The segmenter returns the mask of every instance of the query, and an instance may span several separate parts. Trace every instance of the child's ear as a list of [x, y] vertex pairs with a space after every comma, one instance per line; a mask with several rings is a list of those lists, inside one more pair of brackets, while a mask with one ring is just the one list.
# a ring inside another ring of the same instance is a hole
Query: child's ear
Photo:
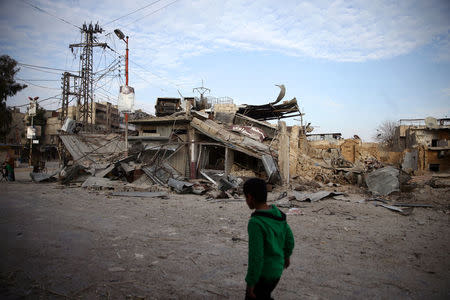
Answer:
[[253, 196], [251, 194], [247, 194], [246, 196], [249, 201], [252, 202], [253, 202]]

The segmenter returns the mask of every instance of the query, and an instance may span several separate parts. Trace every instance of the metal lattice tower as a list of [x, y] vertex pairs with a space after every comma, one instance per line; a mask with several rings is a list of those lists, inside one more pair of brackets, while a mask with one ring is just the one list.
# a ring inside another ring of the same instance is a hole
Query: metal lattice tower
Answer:
[[83, 43], [69, 45], [73, 52], [74, 47], [82, 47], [82, 53], [80, 57], [80, 81], [79, 95], [77, 103], [76, 120], [83, 123], [85, 130], [91, 130], [95, 121], [93, 118], [94, 101], [93, 96], [93, 84], [94, 80], [93, 75], [93, 47], [100, 47], [104, 48], [107, 47], [107, 43], [98, 43], [95, 34], [103, 32], [103, 29], [97, 24], [93, 25], [91, 22], [88, 26], [85, 22], [81, 30], [83, 37]]
[[[80, 97], [78, 83], [80, 76], [67, 72], [63, 73], [62, 82], [62, 106], [60, 120], [61, 118], [61, 123], [64, 123], [65, 119], [67, 118], [68, 114], [69, 103], [71, 102], [70, 97], [71, 96], [76, 96], [77, 102], [78, 104], [80, 100]], [[73, 79], [72, 81], [70, 80]]]

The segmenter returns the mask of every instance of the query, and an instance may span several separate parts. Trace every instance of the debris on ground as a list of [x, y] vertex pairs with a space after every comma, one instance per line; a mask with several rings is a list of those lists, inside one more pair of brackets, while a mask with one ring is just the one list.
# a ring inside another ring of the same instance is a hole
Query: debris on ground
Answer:
[[314, 193], [304, 192], [295, 191], [294, 189], [293, 193], [293, 197], [292, 201], [294, 199], [301, 202], [305, 201], [314, 202], [330, 197], [341, 195], [345, 194], [340, 192], [320, 191]]
[[55, 172], [49, 174], [40, 172], [31, 172], [30, 175], [31, 179], [35, 182], [52, 182], [58, 180], [54, 177], [61, 171], [59, 170]]
[[176, 192], [180, 194], [192, 193], [192, 188], [194, 185], [194, 184], [189, 182], [178, 180], [171, 178], [169, 178], [168, 183], [169, 187], [170, 187]]
[[114, 181], [108, 178], [96, 177], [92, 176], [88, 178], [87, 178], [82, 185], [83, 188], [98, 189], [114, 189], [121, 183], [118, 181]]
[[368, 188], [371, 193], [375, 195], [388, 195], [394, 192], [399, 191], [399, 170], [391, 166], [386, 166], [388, 167], [381, 168], [373, 171], [367, 174], [365, 179]]
[[136, 197], [151, 198], [155, 197], [162, 198], [167, 198], [168, 194], [167, 192], [115, 192], [110, 195], [114, 196], [131, 197]]
[[415, 203], [403, 203], [397, 202], [392, 204], [394, 205], [392, 206], [403, 207], [418, 207], [429, 208], [433, 208], [434, 206], [429, 204]]
[[286, 215], [304, 215], [304, 213], [298, 208], [291, 208], [287, 211], [289, 212], [286, 212]]
[[388, 209], [399, 213], [406, 216], [411, 214], [412, 213], [414, 208], [412, 207], [408, 207], [404, 208], [397, 206], [380, 203], [378, 203], [374, 205], [376, 206], [380, 206]]
[[434, 174], [431, 179], [430, 182], [430, 186], [434, 188], [450, 188], [450, 174]]

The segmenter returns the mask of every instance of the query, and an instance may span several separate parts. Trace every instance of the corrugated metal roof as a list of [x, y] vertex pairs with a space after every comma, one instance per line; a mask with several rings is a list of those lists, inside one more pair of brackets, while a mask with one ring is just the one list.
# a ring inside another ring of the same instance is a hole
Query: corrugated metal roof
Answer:
[[117, 136], [85, 135], [59, 135], [62, 141], [67, 150], [76, 161], [85, 166], [89, 166], [93, 163], [100, 163], [106, 160], [111, 156], [125, 151], [125, 142]]

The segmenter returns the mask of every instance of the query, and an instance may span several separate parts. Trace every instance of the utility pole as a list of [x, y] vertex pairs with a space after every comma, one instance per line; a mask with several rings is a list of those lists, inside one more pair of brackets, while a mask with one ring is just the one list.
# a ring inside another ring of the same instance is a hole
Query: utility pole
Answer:
[[[131, 89], [132, 90], [134, 94], [134, 89], [133, 89], [128, 86], [129, 80], [129, 71], [128, 67], [129, 61], [129, 50], [128, 46], [129, 36], [125, 36], [121, 30], [119, 29], [115, 29], [114, 32], [119, 39], [124, 41], [126, 45], [125, 69], [126, 81], [125, 88], [123, 89], [128, 91], [126, 92], [131, 92]], [[126, 150], [125, 151], [125, 155], [128, 156], [128, 113], [129, 109], [131, 112], [132, 108], [131, 106], [124, 111], [125, 115], [125, 146]], [[124, 87], [121, 87], [121, 92], [123, 88]]]
[[[33, 140], [33, 135], [30, 139], [30, 143], [29, 158], [29, 167], [31, 167], [32, 163], [32, 156]], [[31, 115], [31, 128], [35, 128], [33, 126], [33, 121], [34, 115]]]
[[[77, 98], [77, 103], [79, 103], [80, 94], [78, 90], [79, 89], [78, 85], [78, 81], [81, 77], [77, 75], [68, 72], [64, 72], [66, 73], [63, 73], [63, 77], [61, 78], [62, 82], [62, 106], [60, 118], [61, 122], [61, 125], [63, 125], [65, 120], [68, 116], [68, 111], [70, 99], [70, 96], [76, 96]], [[73, 79], [72, 84], [71, 83], [71, 79]]]
[[94, 102], [93, 97], [93, 47], [102, 47], [103, 49], [107, 47], [107, 43], [98, 43], [95, 34], [103, 32], [103, 29], [97, 24], [93, 25], [91, 22], [88, 26], [85, 22], [81, 27], [81, 32], [84, 36], [84, 42], [82, 43], [69, 45], [69, 47], [73, 52], [73, 48], [78, 47], [82, 48], [82, 53], [80, 57], [81, 60], [80, 65], [80, 75], [81, 79], [80, 90], [77, 105], [76, 120], [82, 122], [86, 129], [91, 130], [95, 121], [93, 120], [94, 116], [93, 111]]
[[[33, 97], [35, 98], [29, 97], [27, 98], [30, 100], [30, 104], [28, 112], [29, 116], [31, 116], [31, 123], [32, 133], [34, 133], [34, 128], [33, 121], [34, 117], [36, 114], [37, 107], [37, 103], [36, 101], [40, 98], [38, 97]], [[32, 160], [32, 150], [33, 144], [34, 134], [31, 134], [30, 140], [29, 159], [29, 165], [31, 168]]]

